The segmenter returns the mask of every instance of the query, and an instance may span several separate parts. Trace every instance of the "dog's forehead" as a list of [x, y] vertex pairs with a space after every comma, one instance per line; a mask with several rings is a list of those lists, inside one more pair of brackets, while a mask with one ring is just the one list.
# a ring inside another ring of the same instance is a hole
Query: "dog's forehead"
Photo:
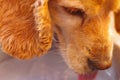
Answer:
[[79, 8], [83, 7], [83, 6], [80, 0], [56, 0], [59, 5], [69, 7], [74, 7]]
[[102, 7], [102, 3], [103, 4], [105, 0], [56, 0], [58, 4], [62, 6], [71, 7], [83, 9], [84, 10], [89, 12], [87, 13], [93, 14], [97, 14]]
[[76, 6], [74, 5], [78, 6], [87, 4], [88, 5], [94, 5], [95, 6], [100, 5], [106, 0], [54, 0], [58, 2], [56, 3], [62, 4], [71, 5]]

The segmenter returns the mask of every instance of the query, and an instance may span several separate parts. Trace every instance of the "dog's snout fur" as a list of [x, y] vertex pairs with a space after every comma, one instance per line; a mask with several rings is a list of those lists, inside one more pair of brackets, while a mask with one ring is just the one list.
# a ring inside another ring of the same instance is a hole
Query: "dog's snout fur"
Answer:
[[[97, 70], [103, 70], [109, 68], [111, 66], [112, 63], [112, 56], [111, 56], [112, 55], [112, 46], [110, 48], [109, 45], [105, 45], [103, 46], [103, 44], [102, 45], [100, 44], [98, 46], [99, 46], [99, 48], [96, 48], [96, 46], [94, 45], [91, 50], [89, 50], [89, 56], [88, 56], [88, 64], [92, 66], [92, 68], [97, 69]], [[112, 44], [111, 44], [112, 45]]]
[[100, 70], [104, 70], [109, 68], [110, 66], [111, 68], [112, 61], [96, 61], [88, 60], [88, 63], [92, 69]]

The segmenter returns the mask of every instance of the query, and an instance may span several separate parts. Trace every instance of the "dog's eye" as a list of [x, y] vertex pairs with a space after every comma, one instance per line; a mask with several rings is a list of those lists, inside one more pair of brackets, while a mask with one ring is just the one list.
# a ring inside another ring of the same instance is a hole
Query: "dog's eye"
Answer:
[[81, 9], [69, 7], [63, 7], [65, 11], [72, 15], [81, 16], [82, 18], [85, 14], [85, 12]]

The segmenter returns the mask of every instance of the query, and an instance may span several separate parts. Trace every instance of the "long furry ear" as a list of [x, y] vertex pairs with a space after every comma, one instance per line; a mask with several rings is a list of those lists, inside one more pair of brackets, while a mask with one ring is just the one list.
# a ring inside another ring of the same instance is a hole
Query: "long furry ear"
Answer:
[[12, 1], [8, 3], [6, 0], [2, 0], [4, 1], [0, 2], [0, 6], [2, 5], [2, 7], [0, 7], [0, 36], [1, 47], [4, 52], [14, 57], [21, 59], [29, 59], [33, 57], [34, 56], [39, 56], [46, 53], [51, 46], [52, 40], [52, 31], [51, 22], [48, 9], [48, 0], [37, 0], [35, 3], [35, 7], [30, 6], [34, 3], [31, 3], [35, 0], [31, 0], [27, 3], [26, 3], [23, 1], [20, 2], [19, 0], [15, 2], [13, 1], [12, 3]]

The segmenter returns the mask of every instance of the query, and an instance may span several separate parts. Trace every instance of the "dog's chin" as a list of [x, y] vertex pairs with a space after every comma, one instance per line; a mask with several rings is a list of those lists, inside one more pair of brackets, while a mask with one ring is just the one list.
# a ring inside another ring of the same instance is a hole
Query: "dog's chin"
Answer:
[[72, 70], [74, 71], [78, 74], [79, 80], [94, 80], [97, 74], [98, 70], [93, 69], [95, 70], [91, 69], [91, 67], [87, 66], [87, 68], [86, 69], [82, 68], [84, 69], [81, 68], [81, 70], [75, 69]]
[[85, 75], [93, 73], [98, 71], [99, 70], [95, 69], [94, 70], [88, 67], [88, 68], [85, 69], [84, 67], [82, 70], [82, 68], [78, 70], [79, 69], [76, 69], [72, 68], [72, 70], [76, 73], [81, 75]]
[[91, 71], [91, 72], [84, 74], [79, 74], [78, 77], [79, 79], [77, 80], [94, 80], [96, 76], [98, 71]]

